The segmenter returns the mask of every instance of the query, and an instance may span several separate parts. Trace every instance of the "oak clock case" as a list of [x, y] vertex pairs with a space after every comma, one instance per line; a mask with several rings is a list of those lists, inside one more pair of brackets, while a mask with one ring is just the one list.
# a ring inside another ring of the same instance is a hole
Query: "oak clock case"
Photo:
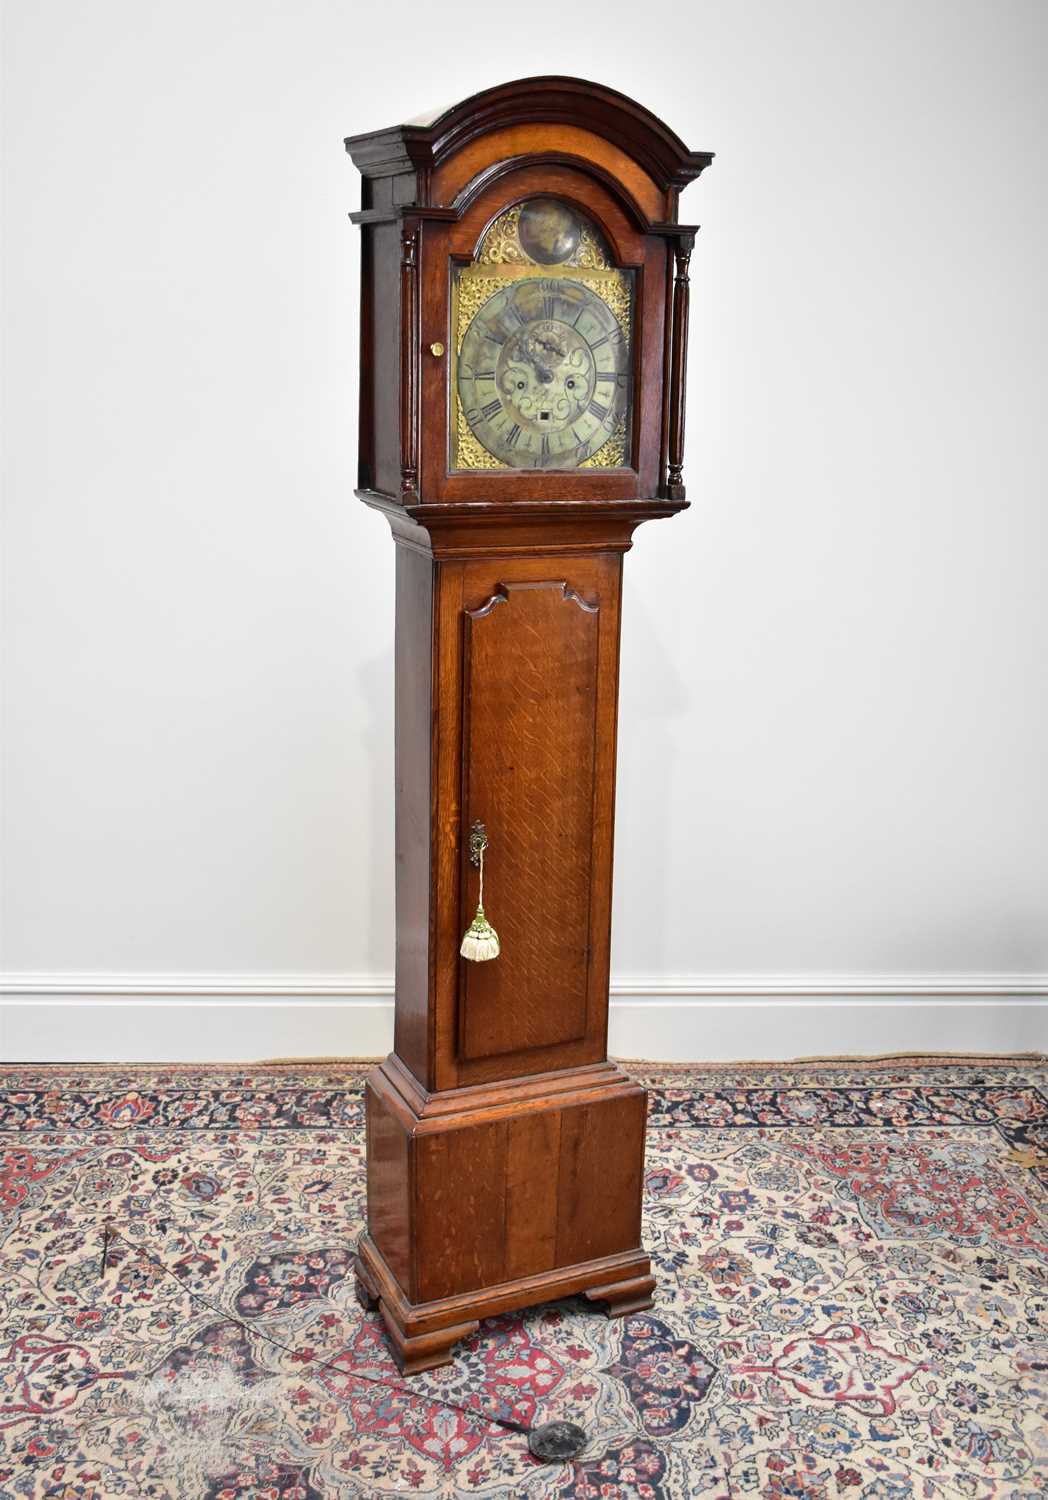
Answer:
[[[696, 229], [678, 222], [678, 193], [709, 164], [641, 105], [595, 83], [543, 77], [486, 90], [429, 122], [350, 137], [346, 146], [363, 177], [361, 339], [359, 497], [388, 518], [396, 545], [396, 999], [394, 1051], [367, 1082], [368, 1221], [354, 1263], [360, 1300], [380, 1309], [396, 1361], [407, 1374], [443, 1363], [487, 1316], [580, 1292], [619, 1316], [651, 1305], [655, 1282], [640, 1238], [646, 1092], [606, 1057], [621, 567], [637, 525], [684, 510], [683, 456], [689, 259]], [[482, 897], [498, 941], [460, 944]]]

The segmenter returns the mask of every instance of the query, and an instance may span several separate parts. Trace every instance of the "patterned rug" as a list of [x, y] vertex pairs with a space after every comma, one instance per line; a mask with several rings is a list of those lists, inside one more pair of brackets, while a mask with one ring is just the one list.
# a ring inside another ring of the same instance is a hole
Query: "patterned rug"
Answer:
[[[348, 1266], [363, 1207], [362, 1070], [354, 1063], [225, 1068], [7, 1068], [0, 1085], [0, 1497], [193, 1500], [356, 1500], [397, 1495], [498, 1500], [735, 1500], [739, 1497], [870, 1500], [1042, 1500], [1048, 1492], [1048, 1068], [1036, 1061], [902, 1059], [883, 1063], [633, 1069], [652, 1089], [645, 1234], [660, 1282], [654, 1310], [617, 1322], [574, 1300], [488, 1321], [447, 1368], [400, 1382], [375, 1321], [357, 1307]], [[561, 1417], [581, 1424], [590, 1442], [577, 1462], [541, 1466], [518, 1434], [430, 1398], [529, 1424]], [[102, 1253], [106, 1218], [117, 1230]]]

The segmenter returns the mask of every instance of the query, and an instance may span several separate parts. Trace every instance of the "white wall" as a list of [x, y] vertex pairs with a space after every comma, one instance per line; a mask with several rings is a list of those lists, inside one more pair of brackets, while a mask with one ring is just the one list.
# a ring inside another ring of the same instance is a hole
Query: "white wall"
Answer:
[[[3, 967], [15, 1002], [2, 1016], [5, 1055], [221, 1056], [223, 1025], [242, 1055], [363, 1051], [384, 1043], [392, 938], [392, 548], [385, 522], [353, 501], [357, 308], [356, 180], [340, 137], [413, 115], [508, 77], [555, 70], [594, 76], [637, 97], [717, 160], [681, 206], [704, 226], [694, 260], [687, 515], [642, 529], [627, 564], [614, 951], [621, 1050], [703, 1056], [918, 1045], [1037, 1046], [1048, 1033], [1035, 993], [1048, 991], [1048, 545], [1045, 490], [1046, 8], [1039, 0], [696, 4], [558, 8], [555, 26], [518, 8], [164, 0], [8, 0], [6, 56], [6, 683]], [[855, 1003], [813, 1010], [797, 994], [815, 989]]]

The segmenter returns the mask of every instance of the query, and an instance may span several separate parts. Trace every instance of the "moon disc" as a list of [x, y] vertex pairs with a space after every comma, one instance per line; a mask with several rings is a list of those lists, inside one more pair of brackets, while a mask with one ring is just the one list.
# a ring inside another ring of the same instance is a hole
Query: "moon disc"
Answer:
[[564, 262], [575, 252], [581, 240], [581, 226], [577, 217], [562, 203], [554, 199], [539, 198], [530, 200], [522, 208], [519, 223], [519, 238], [522, 247], [528, 255], [541, 264], [552, 265]]

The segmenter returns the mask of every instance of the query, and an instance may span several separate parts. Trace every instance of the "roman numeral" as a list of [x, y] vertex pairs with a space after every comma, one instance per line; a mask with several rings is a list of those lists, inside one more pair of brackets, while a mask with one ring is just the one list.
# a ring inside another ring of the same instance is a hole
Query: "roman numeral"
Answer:
[[589, 345], [592, 351], [601, 347], [608, 342], [608, 335], [606, 335]]
[[510, 310], [516, 319], [518, 324], [522, 326], [526, 324], [528, 320], [526, 316], [515, 303], [510, 303]]
[[474, 380], [493, 380], [495, 376], [494, 370], [478, 372], [474, 373]]
[[541, 457], [544, 459], [549, 457], [550, 453], [550, 442], [547, 434], [543, 434], [541, 440]]
[[500, 346], [505, 344], [507, 336], [499, 331], [492, 331], [489, 327], [484, 334], [486, 338]]
[[588, 410], [601, 422], [608, 416], [608, 408], [602, 405], [594, 399], [589, 402]]
[[577, 444], [581, 447], [585, 446], [587, 440], [583, 435], [579, 434], [576, 428], [572, 427], [571, 430], [573, 436]]
[[546, 321], [552, 321], [555, 317], [555, 311], [556, 297], [547, 293], [543, 298], [543, 316]]
[[521, 433], [521, 428], [519, 424], [514, 423], [509, 430], [505, 437], [504, 441], [505, 447], [512, 448], [516, 445]]
[[[597, 371], [595, 377], [597, 381], [614, 381], [618, 378], [615, 371], [606, 372]], [[477, 378], [482, 378], [478, 376]]]
[[502, 410], [502, 404], [500, 399], [496, 398], [481, 408], [482, 417], [489, 421]]

